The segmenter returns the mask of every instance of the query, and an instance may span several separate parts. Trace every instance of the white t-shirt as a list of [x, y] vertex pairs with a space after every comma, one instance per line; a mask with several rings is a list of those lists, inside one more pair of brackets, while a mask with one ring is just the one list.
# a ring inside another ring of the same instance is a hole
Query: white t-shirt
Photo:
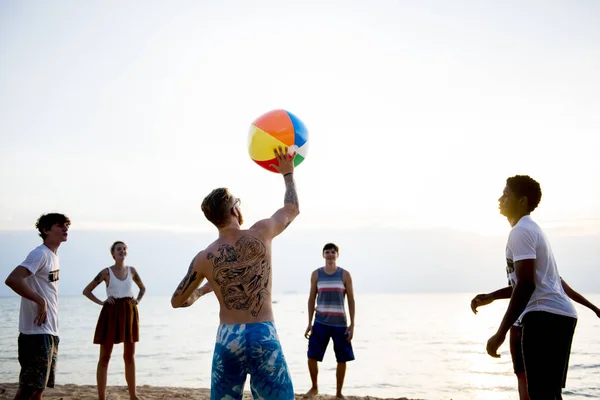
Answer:
[[28, 269], [33, 274], [23, 280], [27, 285], [46, 300], [48, 309], [46, 322], [39, 327], [34, 321], [38, 313], [38, 305], [34, 302], [22, 297], [20, 311], [19, 332], [25, 334], [49, 334], [58, 336], [59, 332], [58, 319], [58, 291], [59, 269], [59, 257], [43, 244], [30, 252], [26, 259], [19, 265]]
[[519, 319], [520, 322], [525, 314], [532, 311], [542, 311], [570, 317], [577, 318], [577, 313], [570, 299], [563, 289], [561, 280], [549, 242], [546, 236], [539, 226], [528, 216], [523, 216], [512, 229], [509, 235], [506, 249], [507, 271], [510, 283], [513, 288], [516, 286], [517, 280], [514, 263], [518, 261], [529, 259], [535, 259], [535, 289], [524, 311]]

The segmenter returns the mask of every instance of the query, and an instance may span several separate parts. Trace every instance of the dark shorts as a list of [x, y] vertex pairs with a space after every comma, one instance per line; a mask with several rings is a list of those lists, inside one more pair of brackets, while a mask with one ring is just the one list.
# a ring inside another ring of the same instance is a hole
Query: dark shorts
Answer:
[[561, 393], [566, 384], [567, 373], [572, 341], [577, 321], [575, 318], [544, 312], [527, 312], [523, 319], [522, 344], [524, 366], [526, 374], [529, 394], [531, 400], [560, 398]]
[[47, 387], [53, 388], [55, 383], [55, 376], [59, 338], [49, 334], [36, 334], [32, 335], [20, 334], [18, 338], [18, 358], [21, 368], [19, 379], [19, 386], [25, 388], [30, 388], [40, 392]]
[[312, 329], [312, 332], [309, 338], [308, 350], [307, 354], [308, 358], [322, 361], [330, 340], [331, 338], [333, 340], [335, 356], [338, 363], [350, 361], [355, 359], [351, 342], [347, 340], [346, 327], [330, 326], [315, 322]]
[[513, 366], [514, 373], [516, 374], [525, 373], [525, 367], [523, 359], [522, 344], [521, 340], [522, 336], [522, 326], [512, 326], [510, 330], [510, 335], [509, 339], [510, 345], [510, 350]]

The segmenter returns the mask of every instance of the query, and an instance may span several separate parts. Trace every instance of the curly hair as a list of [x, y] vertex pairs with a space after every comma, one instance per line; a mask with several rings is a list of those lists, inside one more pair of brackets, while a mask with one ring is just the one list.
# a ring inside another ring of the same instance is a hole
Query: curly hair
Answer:
[[213, 190], [210, 194], [205, 197], [202, 203], [201, 208], [206, 218], [217, 227], [223, 226], [227, 221], [229, 215], [229, 211], [233, 201], [233, 197], [227, 188], [218, 188]]
[[70, 226], [71, 222], [69, 218], [66, 215], [57, 213], [49, 213], [40, 216], [36, 222], [35, 226], [38, 231], [41, 238], [45, 240], [47, 236], [44, 232], [44, 230], [51, 230], [52, 226], [56, 224]]
[[542, 193], [540, 184], [528, 175], [514, 175], [516, 176], [510, 177], [506, 180], [506, 184], [517, 197], [527, 197], [528, 203], [528, 211], [531, 212], [535, 210], [541, 201]]

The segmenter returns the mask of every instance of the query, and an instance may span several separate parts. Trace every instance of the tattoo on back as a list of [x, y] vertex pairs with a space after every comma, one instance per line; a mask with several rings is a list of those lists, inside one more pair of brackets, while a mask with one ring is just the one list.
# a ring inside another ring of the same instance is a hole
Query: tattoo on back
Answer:
[[230, 310], [249, 310], [254, 317], [258, 316], [266, 297], [270, 295], [268, 286], [271, 275], [271, 266], [267, 256], [265, 245], [259, 240], [251, 236], [241, 236], [234, 246], [226, 244], [219, 247], [218, 254], [209, 253], [206, 258], [212, 261], [214, 278], [220, 289], [226, 308]]

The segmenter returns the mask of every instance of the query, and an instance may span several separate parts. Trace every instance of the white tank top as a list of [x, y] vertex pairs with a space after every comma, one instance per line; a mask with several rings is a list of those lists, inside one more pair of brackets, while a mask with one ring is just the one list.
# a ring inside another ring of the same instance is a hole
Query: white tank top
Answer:
[[121, 298], [134, 297], [132, 281], [131, 274], [131, 268], [126, 266], [127, 272], [126, 278], [123, 280], [118, 279], [114, 274], [111, 267], [109, 267], [109, 283], [106, 289], [107, 295], [108, 297]]

